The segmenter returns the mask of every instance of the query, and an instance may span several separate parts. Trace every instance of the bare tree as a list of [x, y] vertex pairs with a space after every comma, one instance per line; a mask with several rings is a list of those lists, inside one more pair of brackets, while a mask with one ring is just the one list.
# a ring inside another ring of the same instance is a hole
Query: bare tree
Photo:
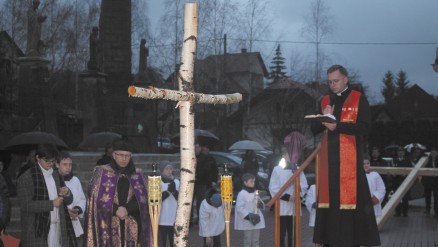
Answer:
[[271, 7], [270, 1], [266, 0], [246, 0], [246, 3], [241, 5], [242, 6], [240, 10], [241, 14], [241, 20], [242, 24], [241, 31], [242, 39], [246, 40], [246, 46], [250, 52], [257, 48], [257, 49], [262, 50], [260, 46], [255, 46], [255, 42], [261, 39], [269, 36], [270, 31], [273, 20], [270, 5]]
[[323, 0], [314, 0], [311, 6], [310, 12], [306, 18], [306, 23], [301, 30], [301, 34], [305, 37], [310, 39], [314, 43], [315, 47], [315, 81], [320, 81], [322, 72], [323, 62], [325, 56], [320, 46], [323, 39], [327, 38], [331, 36], [333, 32], [332, 25], [332, 18], [329, 13], [329, 8]]

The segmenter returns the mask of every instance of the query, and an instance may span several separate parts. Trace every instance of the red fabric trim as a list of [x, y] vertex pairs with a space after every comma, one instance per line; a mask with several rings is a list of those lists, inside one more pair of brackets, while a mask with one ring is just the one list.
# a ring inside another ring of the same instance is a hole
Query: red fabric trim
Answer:
[[[356, 208], [357, 190], [356, 170], [357, 158], [356, 140], [355, 136], [340, 134], [340, 209], [352, 209]], [[328, 208], [330, 204], [329, 199], [328, 163], [328, 132], [325, 131], [322, 138], [319, 164], [320, 164], [319, 170], [318, 207], [323, 208]], [[340, 122], [355, 123], [357, 119], [359, 102], [361, 93], [353, 90], [344, 103], [341, 115]], [[321, 109], [324, 109], [330, 102], [329, 96], [325, 96], [321, 102]]]
[[[329, 192], [328, 169], [328, 134], [327, 130], [325, 130], [322, 137], [321, 144], [321, 149], [319, 157], [319, 165], [320, 165], [318, 173], [319, 178], [318, 193], [318, 208], [329, 208]], [[321, 102], [321, 109], [324, 109], [330, 102], [329, 96], [325, 96]]]
[[[357, 176], [356, 172], [357, 164], [357, 153], [356, 140], [355, 136], [343, 134], [340, 134], [340, 208], [343, 209], [356, 209], [357, 189]], [[351, 123], [356, 123], [359, 103], [361, 93], [353, 90], [347, 98], [344, 103], [342, 110], [340, 122]]]

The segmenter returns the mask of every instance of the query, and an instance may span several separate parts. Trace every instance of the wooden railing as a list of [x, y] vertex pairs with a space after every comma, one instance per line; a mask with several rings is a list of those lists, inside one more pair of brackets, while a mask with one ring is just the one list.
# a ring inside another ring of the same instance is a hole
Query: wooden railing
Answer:
[[[295, 200], [295, 215], [298, 217], [295, 217], [295, 245], [297, 247], [301, 247], [301, 223], [300, 219], [301, 211], [301, 205], [300, 192], [300, 175], [316, 157], [316, 161], [318, 161], [317, 156], [318, 156], [320, 149], [319, 145], [306, 159], [299, 167], [299, 169], [293, 173], [292, 177], [282, 186], [277, 194], [272, 197], [272, 198], [266, 205], [268, 208], [275, 204], [274, 225], [274, 240], [275, 247], [279, 247], [280, 245], [280, 198], [284, 191], [290, 186], [295, 183]], [[316, 164], [316, 182], [318, 185], [318, 162]]]

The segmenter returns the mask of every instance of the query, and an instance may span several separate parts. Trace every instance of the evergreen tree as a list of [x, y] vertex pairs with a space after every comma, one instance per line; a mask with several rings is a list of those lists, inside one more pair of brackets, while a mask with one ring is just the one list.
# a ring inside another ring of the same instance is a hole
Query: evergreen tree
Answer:
[[394, 78], [393, 74], [389, 69], [382, 80], [382, 81], [384, 85], [381, 90], [381, 93], [385, 100], [385, 103], [389, 103], [394, 97], [395, 95], [395, 91]]
[[397, 88], [396, 89], [396, 95], [398, 96], [404, 94], [409, 87], [410, 87], [409, 82], [409, 80], [407, 80], [406, 72], [405, 72], [402, 70], [401, 69], [397, 75], [396, 84]]
[[278, 80], [283, 78], [287, 78], [286, 74], [287, 73], [282, 70], [286, 69], [285, 63], [285, 59], [282, 55], [280, 47], [280, 43], [275, 50], [275, 55], [272, 61], [271, 62], [272, 66], [270, 66], [271, 71], [270, 73], [270, 77], [268, 78], [272, 79], [272, 83], [273, 83]]

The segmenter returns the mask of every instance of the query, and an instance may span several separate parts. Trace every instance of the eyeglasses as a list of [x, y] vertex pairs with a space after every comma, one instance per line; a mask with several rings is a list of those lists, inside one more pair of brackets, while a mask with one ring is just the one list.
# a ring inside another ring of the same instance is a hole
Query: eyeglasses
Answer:
[[115, 155], [122, 158], [127, 159], [131, 158], [132, 155], [130, 154], [122, 154], [114, 152]]
[[44, 158], [41, 159], [46, 163], [48, 163], [52, 164], [56, 163], [56, 159], [49, 159], [51, 160]]
[[327, 83], [328, 85], [337, 84], [346, 77], [341, 77], [343, 78], [331, 80], [327, 80]]

